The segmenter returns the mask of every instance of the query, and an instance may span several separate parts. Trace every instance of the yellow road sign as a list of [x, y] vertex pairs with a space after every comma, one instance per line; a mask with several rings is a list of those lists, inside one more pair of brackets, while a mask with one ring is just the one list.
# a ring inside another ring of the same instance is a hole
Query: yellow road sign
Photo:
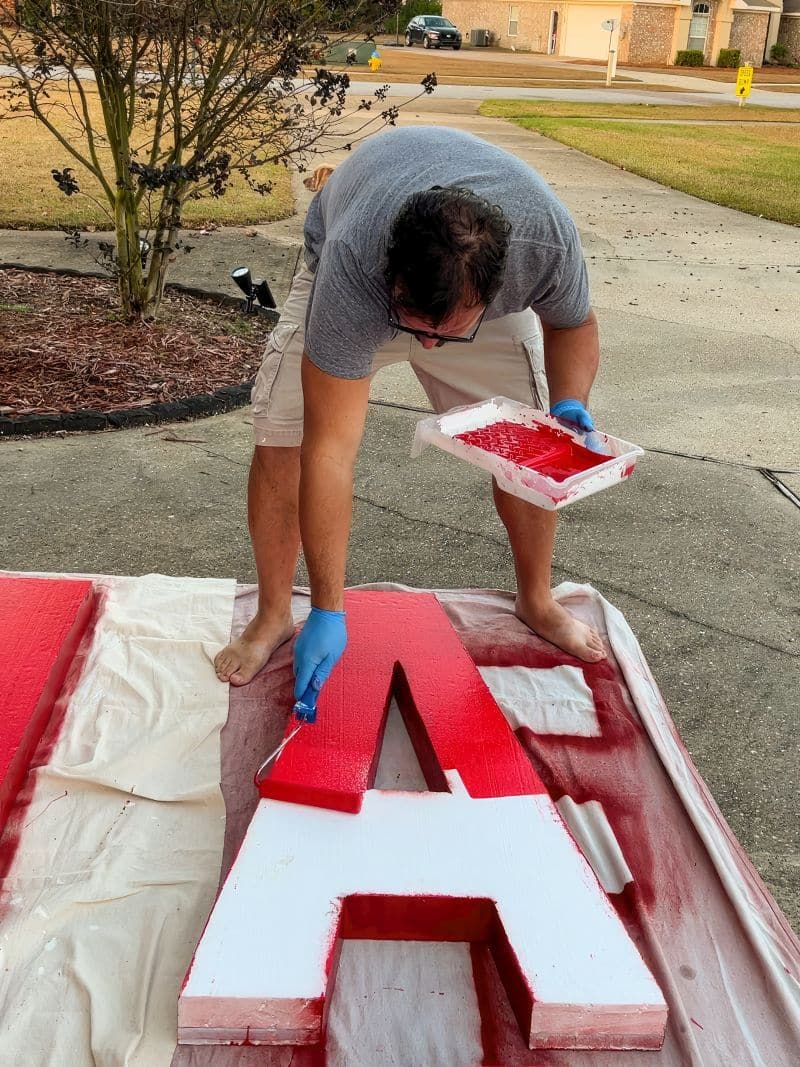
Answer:
[[740, 98], [745, 98], [749, 96], [751, 91], [754, 69], [752, 65], [746, 65], [738, 68], [736, 86], [736, 95]]

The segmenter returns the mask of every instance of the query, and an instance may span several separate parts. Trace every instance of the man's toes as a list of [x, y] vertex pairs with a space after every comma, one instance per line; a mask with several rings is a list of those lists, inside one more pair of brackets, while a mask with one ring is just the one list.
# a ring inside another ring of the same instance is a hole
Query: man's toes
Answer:
[[230, 684], [234, 686], [243, 686], [249, 684], [259, 672], [259, 667], [254, 670], [245, 667], [240, 663], [235, 670], [231, 672], [229, 679]]
[[606, 657], [605, 648], [601, 639], [595, 631], [589, 631], [588, 648], [592, 661], [596, 662]]
[[214, 662], [214, 667], [218, 677], [223, 681], [228, 681], [232, 673], [238, 666], [229, 650], [226, 649], [219, 653]]

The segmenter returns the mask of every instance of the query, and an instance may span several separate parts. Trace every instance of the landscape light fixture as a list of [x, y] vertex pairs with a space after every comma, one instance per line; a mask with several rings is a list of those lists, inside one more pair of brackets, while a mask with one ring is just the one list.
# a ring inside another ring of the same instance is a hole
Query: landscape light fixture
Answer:
[[249, 314], [255, 311], [254, 304], [257, 299], [262, 308], [273, 309], [277, 306], [267, 280], [254, 283], [249, 268], [245, 267], [238, 267], [231, 271], [231, 278], [246, 297], [242, 308]]
[[263, 280], [254, 286], [254, 290], [259, 303], [263, 307], [273, 309], [276, 307], [276, 302], [267, 281]]
[[147, 266], [147, 259], [152, 247], [150, 242], [145, 238], [139, 238], [139, 249], [141, 260], [142, 271], [145, 271]]

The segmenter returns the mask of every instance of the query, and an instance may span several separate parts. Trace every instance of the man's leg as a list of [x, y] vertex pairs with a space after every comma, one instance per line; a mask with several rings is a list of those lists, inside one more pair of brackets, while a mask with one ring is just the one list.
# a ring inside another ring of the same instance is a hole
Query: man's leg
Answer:
[[[300, 368], [304, 342], [304, 323], [313, 277], [304, 266], [295, 277], [279, 322], [272, 333], [253, 391], [253, 419], [256, 444], [248, 484], [248, 521], [258, 577], [259, 597], [257, 612], [240, 637], [232, 641], [215, 657], [215, 668], [220, 679], [235, 685], [246, 685], [265, 664], [277, 646], [292, 636], [291, 595], [300, 545], [298, 506], [300, 467], [300, 445], [303, 427], [303, 404]], [[400, 335], [376, 354], [375, 369], [409, 358], [410, 340], [407, 335]]]
[[[412, 342], [412, 365], [435, 410], [441, 412], [458, 405], [473, 403], [499, 394], [547, 411], [548, 401], [540, 325], [531, 311], [483, 323], [473, 344], [461, 346], [452, 345], [425, 350], [416, 342]], [[494, 484], [495, 506], [505, 526], [514, 558], [517, 581], [516, 614], [538, 635], [584, 661], [595, 662], [606, 656], [599, 635], [560, 606], [553, 598], [551, 590], [551, 568], [555, 536], [556, 515], [502, 491]]]
[[255, 448], [248, 483], [248, 522], [258, 578], [259, 598], [256, 614], [241, 636], [226, 646], [214, 660], [218, 677], [235, 685], [246, 685], [265, 664], [275, 649], [292, 635], [291, 595], [300, 545], [298, 501], [303, 415], [303, 404], [300, 371], [304, 340], [304, 320], [313, 277], [303, 265], [295, 277], [279, 322], [271, 333], [253, 389], [252, 405]]
[[606, 656], [601, 638], [595, 630], [573, 616], [553, 599], [551, 588], [551, 570], [557, 518], [556, 512], [544, 510], [501, 490], [493, 479], [494, 503], [507, 531], [514, 559], [517, 584], [516, 613], [536, 634], [567, 652], [587, 662], [597, 662]]
[[292, 636], [291, 595], [300, 546], [298, 515], [298, 494], [300, 470], [300, 448], [256, 446], [250, 470], [248, 485], [248, 521], [258, 577], [258, 610], [242, 634], [223, 649], [215, 658], [215, 669], [220, 680], [236, 685], [246, 685], [264, 665], [278, 646]]

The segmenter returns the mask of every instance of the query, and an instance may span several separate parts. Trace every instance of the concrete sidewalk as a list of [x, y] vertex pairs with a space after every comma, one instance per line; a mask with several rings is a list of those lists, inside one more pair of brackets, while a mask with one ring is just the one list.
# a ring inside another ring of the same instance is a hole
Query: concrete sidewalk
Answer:
[[[800, 492], [800, 376], [797, 345], [800, 232], [675, 193], [501, 121], [477, 117], [471, 105], [435, 100], [402, 116], [402, 122], [434, 122], [467, 128], [528, 160], [551, 182], [579, 221], [603, 338], [604, 362], [592, 401], [599, 425], [650, 449], [631, 482], [565, 511], [556, 552], [556, 577], [591, 582], [621, 608], [639, 638], [684, 739], [735, 832], [794, 924], [800, 926], [797, 705], [800, 677], [798, 508], [762, 471], [782, 471], [777, 480]], [[249, 415], [244, 411], [171, 428], [0, 443], [0, 476], [8, 515], [0, 536], [1, 565], [25, 569], [214, 575], [253, 580], [244, 499], [250, 444]], [[433, 587], [513, 587], [513, 565], [482, 473], [432, 450], [413, 462], [408, 455], [418, 408], [427, 404], [412, 376], [404, 368], [378, 378], [358, 471], [349, 582], [392, 580]], [[222, 231], [202, 238], [202, 251], [180, 259], [181, 279], [200, 284], [224, 278], [234, 262], [274, 263], [276, 288], [282, 297], [302, 224], [296, 219], [254, 231]], [[0, 233], [0, 258], [64, 256], [63, 239]]]

